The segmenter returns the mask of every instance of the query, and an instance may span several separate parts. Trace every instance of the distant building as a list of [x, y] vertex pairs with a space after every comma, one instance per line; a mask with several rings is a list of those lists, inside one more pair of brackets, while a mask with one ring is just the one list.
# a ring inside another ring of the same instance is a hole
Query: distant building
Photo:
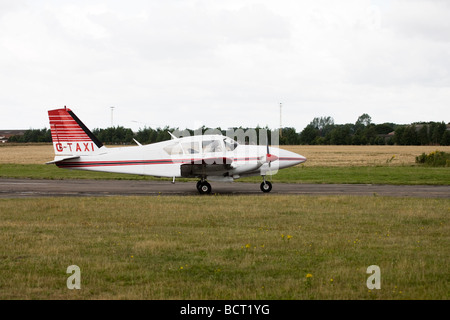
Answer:
[[0, 143], [4, 143], [8, 142], [8, 139], [12, 136], [20, 135], [24, 135], [24, 134], [26, 130], [0, 130]]

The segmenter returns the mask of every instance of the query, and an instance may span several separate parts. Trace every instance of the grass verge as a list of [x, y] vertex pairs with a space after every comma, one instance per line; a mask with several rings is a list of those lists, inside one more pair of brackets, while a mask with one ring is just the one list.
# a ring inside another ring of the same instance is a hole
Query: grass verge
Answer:
[[[326, 197], [300, 196], [217, 196], [204, 198], [186, 197], [47, 198], [43, 199], [0, 199], [0, 299], [449, 299], [448, 266], [450, 262], [449, 223], [450, 201], [446, 199], [419, 199], [337, 196]], [[366, 268], [371, 265], [379, 265], [381, 272], [381, 290], [368, 290]], [[68, 290], [66, 268], [77, 264], [81, 270], [81, 290]]]

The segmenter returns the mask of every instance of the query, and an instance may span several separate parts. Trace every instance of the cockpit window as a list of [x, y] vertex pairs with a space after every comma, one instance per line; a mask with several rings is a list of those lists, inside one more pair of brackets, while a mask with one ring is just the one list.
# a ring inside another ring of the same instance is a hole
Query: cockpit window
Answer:
[[224, 141], [224, 143], [226, 151], [233, 151], [238, 145], [238, 143], [232, 139], [228, 138], [225, 138]]

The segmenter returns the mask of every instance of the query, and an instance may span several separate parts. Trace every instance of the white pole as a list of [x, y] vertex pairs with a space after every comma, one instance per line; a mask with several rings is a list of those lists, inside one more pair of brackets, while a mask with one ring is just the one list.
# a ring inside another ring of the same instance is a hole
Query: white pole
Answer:
[[111, 108], [111, 127], [113, 127], [113, 112], [115, 107], [113, 106], [109, 107]]
[[280, 124], [279, 128], [281, 129], [279, 129], [280, 135], [281, 138], [282, 134], [282, 103], [280, 103]]

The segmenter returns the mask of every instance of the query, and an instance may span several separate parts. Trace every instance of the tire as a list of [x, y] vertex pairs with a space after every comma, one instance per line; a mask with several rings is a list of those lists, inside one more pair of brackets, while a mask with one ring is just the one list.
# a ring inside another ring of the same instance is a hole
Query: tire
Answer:
[[272, 184], [268, 181], [266, 181], [261, 183], [260, 188], [262, 192], [267, 193], [271, 191], [272, 189]]
[[212, 189], [210, 184], [206, 181], [204, 181], [199, 184], [198, 190], [200, 194], [210, 194]]

